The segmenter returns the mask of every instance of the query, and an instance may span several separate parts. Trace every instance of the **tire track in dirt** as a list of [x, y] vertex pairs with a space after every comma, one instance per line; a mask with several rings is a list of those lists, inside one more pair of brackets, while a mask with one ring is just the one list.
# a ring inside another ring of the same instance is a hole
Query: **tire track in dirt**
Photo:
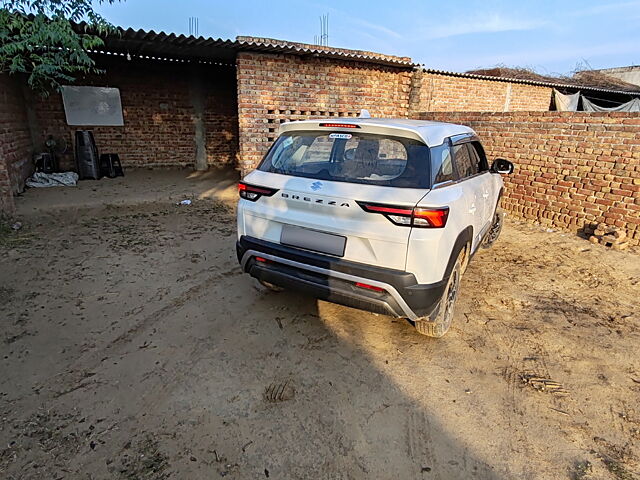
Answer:
[[178, 296], [173, 298], [170, 302], [161, 308], [143, 318], [140, 322], [120, 335], [99, 351], [105, 353], [117, 348], [123, 344], [130, 342], [132, 338], [152, 325], [164, 319], [177, 311], [189, 301], [198, 299], [208, 292], [208, 289], [214, 285], [220, 280], [228, 277], [232, 275], [240, 275], [238, 268], [233, 268], [224, 272], [218, 273], [210, 277], [203, 282], [190, 288]]
[[[136, 338], [151, 327], [174, 315], [188, 302], [197, 300], [210, 292], [211, 288], [221, 280], [236, 275], [240, 275], [239, 268], [235, 267], [228, 270], [214, 274], [200, 283], [191, 287], [171, 300], [162, 307], [145, 316], [141, 320], [104, 346], [87, 353], [87, 357], [81, 357], [72, 364], [67, 371], [59, 376], [59, 381], [56, 385], [57, 391], [74, 390], [83, 386], [77, 386], [78, 371], [95, 371], [103, 363], [110, 358], [117, 355]], [[191, 353], [195, 353], [195, 347]], [[54, 396], [58, 393], [53, 391]]]
[[435, 466], [435, 459], [433, 453], [433, 446], [431, 437], [432, 431], [428, 417], [424, 411], [420, 411], [412, 410], [409, 414], [407, 420], [407, 452], [409, 457], [413, 460], [418, 472], [424, 474], [429, 473], [431, 479], [438, 480], [441, 478]]

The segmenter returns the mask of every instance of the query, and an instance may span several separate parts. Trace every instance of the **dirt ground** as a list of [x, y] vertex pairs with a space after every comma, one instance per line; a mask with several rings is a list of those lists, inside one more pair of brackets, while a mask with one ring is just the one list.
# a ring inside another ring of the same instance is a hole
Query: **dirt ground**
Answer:
[[[154, 188], [131, 184], [132, 180], [86, 182], [81, 188], [28, 192], [18, 203], [22, 229], [0, 232], [0, 477], [4, 479], [246, 479], [250, 478], [375, 479], [640, 479], [640, 257], [638, 253], [610, 251], [578, 237], [509, 219], [495, 248], [479, 251], [466, 272], [452, 330], [443, 339], [422, 338], [407, 321], [366, 313], [288, 292], [273, 294], [256, 289], [251, 278], [241, 273], [236, 261], [232, 179], [224, 187], [214, 176], [190, 179], [180, 172], [165, 176], [142, 172], [138, 176]], [[183, 194], [195, 200], [188, 207], [174, 204]]]

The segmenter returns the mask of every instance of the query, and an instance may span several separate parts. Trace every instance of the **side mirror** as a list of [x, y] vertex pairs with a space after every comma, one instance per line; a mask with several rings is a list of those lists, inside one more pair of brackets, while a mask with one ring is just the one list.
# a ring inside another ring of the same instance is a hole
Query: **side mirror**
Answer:
[[493, 163], [491, 167], [491, 171], [495, 173], [504, 174], [509, 174], [513, 173], [514, 169], [513, 163], [507, 160], [501, 158], [497, 158]]

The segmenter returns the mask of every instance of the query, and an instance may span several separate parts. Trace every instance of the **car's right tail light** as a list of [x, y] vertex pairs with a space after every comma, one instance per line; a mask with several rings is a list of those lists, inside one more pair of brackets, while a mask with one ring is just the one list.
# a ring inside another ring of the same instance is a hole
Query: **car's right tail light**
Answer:
[[446, 224], [450, 207], [431, 208], [398, 206], [361, 202], [357, 202], [365, 212], [382, 214], [393, 223], [400, 226], [408, 226], [420, 228], [443, 228]]
[[258, 200], [262, 196], [272, 196], [279, 190], [266, 187], [258, 186], [251, 185], [243, 182], [239, 182], [238, 187], [239, 194], [241, 198], [254, 202]]

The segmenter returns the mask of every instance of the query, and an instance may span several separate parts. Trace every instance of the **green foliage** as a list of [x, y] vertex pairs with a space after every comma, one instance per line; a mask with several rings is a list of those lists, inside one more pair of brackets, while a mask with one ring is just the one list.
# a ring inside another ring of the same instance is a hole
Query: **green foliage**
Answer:
[[[102, 36], [117, 31], [104, 18], [94, 11], [91, 0], [0, 0], [0, 72], [12, 74], [24, 74], [28, 76], [28, 84], [34, 90], [44, 95], [59, 90], [62, 84], [72, 83], [78, 74], [101, 73], [87, 52], [103, 46]], [[84, 22], [82, 31], [77, 27], [80, 22]], [[100, 0], [112, 3], [116, 0]]]

